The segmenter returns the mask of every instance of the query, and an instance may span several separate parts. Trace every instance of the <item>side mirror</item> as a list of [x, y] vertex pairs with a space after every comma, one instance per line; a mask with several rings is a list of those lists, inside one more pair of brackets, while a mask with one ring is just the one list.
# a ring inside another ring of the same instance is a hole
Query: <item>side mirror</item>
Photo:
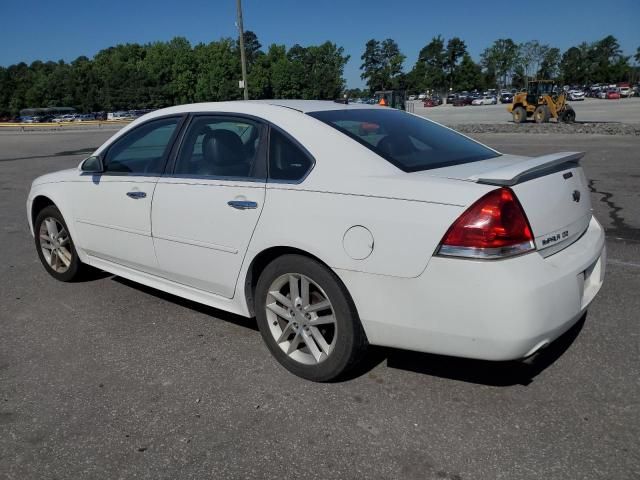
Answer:
[[91, 156], [84, 160], [81, 165], [80, 170], [84, 173], [101, 173], [104, 171], [104, 167], [102, 159], [100, 156]]

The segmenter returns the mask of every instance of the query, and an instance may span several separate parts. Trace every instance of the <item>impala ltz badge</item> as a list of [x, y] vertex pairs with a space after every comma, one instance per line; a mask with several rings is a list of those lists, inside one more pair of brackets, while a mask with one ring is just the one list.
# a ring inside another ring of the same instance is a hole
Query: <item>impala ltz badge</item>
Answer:
[[557, 233], [546, 238], [542, 240], [542, 245], [545, 246], [565, 239], [569, 237], [569, 231], [567, 230], [565, 231], [560, 232], [562, 233]]
[[572, 196], [574, 202], [579, 202], [581, 197], [581, 195], [580, 191], [576, 190], [574, 190]]

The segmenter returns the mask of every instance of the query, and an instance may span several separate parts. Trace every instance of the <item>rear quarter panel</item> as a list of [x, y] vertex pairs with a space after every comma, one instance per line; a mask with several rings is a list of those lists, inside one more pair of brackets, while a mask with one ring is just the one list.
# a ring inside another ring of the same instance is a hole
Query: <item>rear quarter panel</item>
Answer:
[[[447, 228], [463, 212], [463, 207], [416, 201], [314, 191], [284, 186], [272, 186], [267, 188], [265, 206], [249, 249], [249, 258], [270, 247], [277, 246], [287, 246], [297, 248], [313, 254], [333, 268], [400, 277], [417, 277], [422, 273]], [[371, 232], [374, 241], [372, 254], [362, 260], [355, 260], [346, 253], [343, 243], [344, 234], [351, 226], [364, 226]]]

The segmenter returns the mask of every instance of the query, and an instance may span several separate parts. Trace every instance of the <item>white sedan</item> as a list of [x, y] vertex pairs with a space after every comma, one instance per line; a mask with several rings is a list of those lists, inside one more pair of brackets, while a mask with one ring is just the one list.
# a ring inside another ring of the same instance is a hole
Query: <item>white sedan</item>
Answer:
[[568, 95], [568, 99], [571, 101], [583, 101], [585, 98], [585, 94], [583, 91], [577, 90], [569, 90]]
[[246, 317], [256, 316], [263, 339], [277, 360], [296, 375], [317, 381], [332, 380], [356, 364], [370, 344], [488, 360], [523, 359], [541, 350], [580, 319], [603, 283], [605, 260], [603, 229], [592, 215], [587, 181], [579, 163], [582, 153], [557, 153], [533, 158], [505, 155], [424, 118], [388, 108], [315, 101], [213, 102], [173, 107], [147, 114], [119, 131], [76, 168], [37, 177], [28, 196], [27, 211], [38, 255], [48, 273], [60, 281], [72, 281], [91, 266], [167, 292]]
[[477, 98], [472, 101], [472, 105], [478, 106], [479, 105], [493, 105], [497, 104], [497, 100], [496, 97], [486, 95], [481, 97]]

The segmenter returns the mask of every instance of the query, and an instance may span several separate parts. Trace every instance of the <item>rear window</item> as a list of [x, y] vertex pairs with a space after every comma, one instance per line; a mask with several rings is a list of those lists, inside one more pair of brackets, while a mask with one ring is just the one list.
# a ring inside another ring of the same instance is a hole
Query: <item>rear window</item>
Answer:
[[349, 109], [313, 112], [309, 115], [331, 126], [362, 144], [405, 172], [412, 172], [438, 168], [483, 160], [500, 156], [496, 152], [453, 131], [425, 119], [395, 109], [375, 109]]

